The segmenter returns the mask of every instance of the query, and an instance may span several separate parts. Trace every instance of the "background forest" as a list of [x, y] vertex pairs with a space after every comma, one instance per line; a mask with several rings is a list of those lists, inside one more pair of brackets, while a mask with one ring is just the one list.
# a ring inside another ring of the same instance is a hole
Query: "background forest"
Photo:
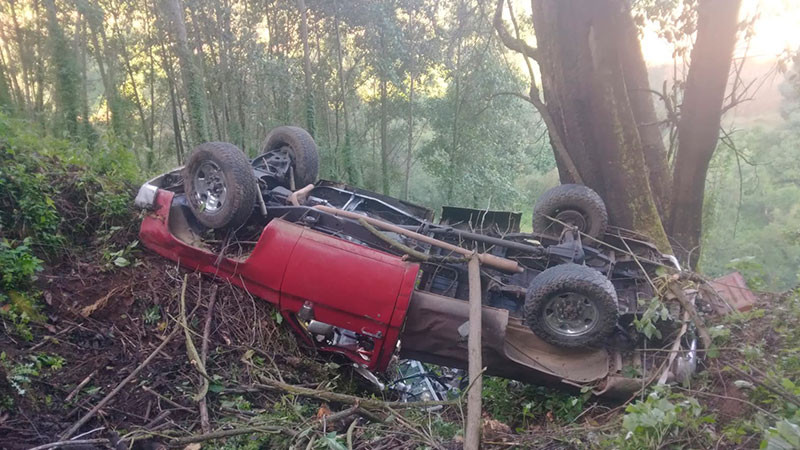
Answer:
[[[514, 93], [527, 90], [527, 72], [520, 56], [502, 45], [493, 26], [494, 3], [469, 0], [296, 1], [280, 0], [10, 0], [0, 6], [0, 101], [8, 121], [63, 142], [89, 160], [110, 161], [117, 176], [134, 184], [182, 162], [194, 144], [209, 140], [231, 141], [254, 157], [269, 129], [292, 123], [309, 129], [321, 149], [321, 175], [437, 208], [445, 204], [523, 211], [527, 225], [532, 204], [541, 192], [559, 182], [546, 129], [534, 107]], [[770, 68], [749, 77], [766, 91], [778, 87], [780, 114], [767, 121], [728, 119], [707, 179], [701, 270], [715, 276], [735, 268], [744, 272], [756, 287], [779, 290], [797, 285], [800, 260], [800, 164], [796, 161], [800, 136], [800, 79], [790, 53], [768, 64]], [[633, 3], [641, 33], [657, 34], [674, 52], [675, 68], [685, 56], [675, 27], [684, 1], [642, 1]], [[519, 2], [511, 2], [519, 17], [507, 16], [518, 33], [529, 34], [532, 21]], [[650, 73], [656, 92], [683, 83], [677, 69], [656, 86], [660, 73]], [[671, 111], [662, 105], [658, 113], [668, 118]], [[665, 119], [664, 140], [671, 136]]]

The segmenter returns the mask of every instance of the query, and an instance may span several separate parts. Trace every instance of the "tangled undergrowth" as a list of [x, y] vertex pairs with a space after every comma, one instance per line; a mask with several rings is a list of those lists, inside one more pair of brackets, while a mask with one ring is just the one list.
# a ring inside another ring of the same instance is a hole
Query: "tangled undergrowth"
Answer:
[[[385, 392], [374, 391], [345, 365], [300, 346], [272, 307], [242, 290], [196, 274], [188, 274], [169, 262], [140, 248], [135, 238], [140, 219], [130, 208], [136, 183], [129, 163], [109, 147], [90, 155], [64, 141], [41, 139], [21, 125], [0, 116], [0, 423], [0, 447], [15, 449], [55, 442], [92, 410], [97, 410], [73, 436], [101, 449], [121, 441], [136, 448], [158, 448], [163, 444], [182, 447], [202, 440], [204, 448], [307, 448], [328, 449], [461, 448], [463, 419], [457, 401], [435, 408], [407, 407]], [[584, 392], [562, 392], [492, 377], [484, 381], [484, 444], [486, 448], [797, 448], [800, 440], [800, 290], [779, 295], [762, 293], [754, 310], [713, 319], [708, 328], [715, 342], [704, 357], [702, 371], [686, 385], [652, 387], [626, 404], [603, 402]], [[651, 320], [665, 311], [655, 304]], [[180, 307], [185, 278], [185, 313]]]

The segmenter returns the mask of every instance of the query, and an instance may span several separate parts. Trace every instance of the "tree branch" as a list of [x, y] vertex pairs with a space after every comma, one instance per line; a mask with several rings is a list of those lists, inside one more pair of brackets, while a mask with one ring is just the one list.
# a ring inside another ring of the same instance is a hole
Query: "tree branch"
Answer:
[[524, 55], [538, 61], [539, 57], [538, 49], [531, 46], [519, 37], [515, 38], [508, 32], [502, 19], [502, 9], [505, 0], [498, 0], [493, 20], [493, 24], [498, 33], [502, 43], [508, 48]]

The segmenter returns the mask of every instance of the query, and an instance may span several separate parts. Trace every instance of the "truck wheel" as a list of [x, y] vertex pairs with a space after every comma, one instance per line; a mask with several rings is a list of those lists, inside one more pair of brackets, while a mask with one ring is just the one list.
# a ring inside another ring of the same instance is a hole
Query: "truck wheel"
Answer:
[[262, 148], [262, 154], [271, 159], [280, 159], [288, 156], [291, 160], [291, 164], [294, 170], [295, 187], [299, 189], [307, 185], [316, 182], [319, 168], [319, 156], [317, 146], [310, 134], [302, 128], [293, 126], [282, 126], [272, 129], [266, 139]]
[[564, 226], [550, 218], [575, 226], [582, 232], [593, 238], [602, 238], [608, 225], [608, 215], [604, 202], [596, 192], [586, 186], [574, 184], [563, 184], [550, 189], [540, 196], [536, 203], [533, 213], [533, 228], [535, 232], [558, 237], [561, 233]]
[[234, 145], [221, 142], [202, 143], [193, 150], [184, 169], [184, 186], [188, 202], [194, 215], [201, 224], [214, 229], [230, 228], [235, 229], [244, 224], [252, 212], [257, 198], [257, 183], [249, 161], [242, 151]]
[[605, 340], [615, 329], [618, 316], [617, 295], [612, 283], [600, 273], [588, 267], [575, 264], [563, 264], [546, 269], [532, 280], [525, 300], [524, 311], [525, 322], [536, 335], [552, 345], [569, 348], [602, 345]]

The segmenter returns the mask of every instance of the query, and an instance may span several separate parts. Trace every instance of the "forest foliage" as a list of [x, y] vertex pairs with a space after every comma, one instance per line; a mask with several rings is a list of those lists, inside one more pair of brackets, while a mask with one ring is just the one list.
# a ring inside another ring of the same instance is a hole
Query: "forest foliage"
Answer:
[[[545, 126], [532, 105], [511, 94], [527, 90], [527, 72], [518, 55], [499, 43], [492, 22], [494, 4], [472, 0], [441, 2], [426, 0], [345, 1], [241, 0], [102, 0], [96, 1], [18, 0], [0, 5], [3, 32], [0, 42], [0, 101], [8, 116], [28, 121], [30, 129], [60, 144], [42, 143], [52, 155], [65, 146], [81, 149], [94, 160], [125, 160], [129, 179], [141, 180], [182, 163], [194, 144], [206, 139], [232, 142], [254, 156], [270, 128], [289, 123], [309, 128], [320, 147], [322, 177], [352, 183], [437, 208], [445, 204], [497, 209], [506, 208], [528, 213], [538, 194], [559, 181]], [[797, 235], [797, 168], [793, 160], [793, 142], [797, 142], [797, 80], [783, 82], [784, 122], [768, 128], [734, 130], [721, 143], [709, 173], [701, 269], [715, 275], [737, 268], [760, 278], [760, 288], [787, 288], [796, 284], [800, 253]], [[672, 12], [666, 4], [646, 2], [637, 15], [645, 15], [650, 26], [661, 24], [662, 38], [676, 35], [663, 19]], [[517, 14], [515, 28], [529, 34], [532, 24], [529, 15]]]

